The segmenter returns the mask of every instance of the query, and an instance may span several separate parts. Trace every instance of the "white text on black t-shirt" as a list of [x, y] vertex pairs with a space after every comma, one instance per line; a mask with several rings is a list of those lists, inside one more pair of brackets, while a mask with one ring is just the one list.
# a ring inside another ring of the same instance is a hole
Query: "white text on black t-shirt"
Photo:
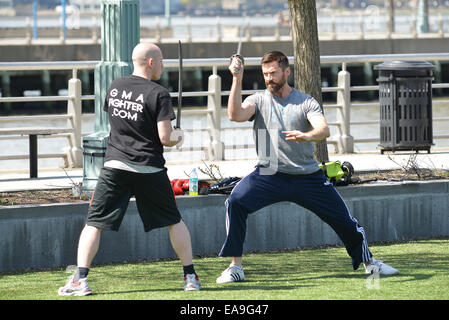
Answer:
[[141, 92], [133, 102], [133, 91], [128, 92], [124, 90], [120, 92], [117, 88], [113, 88], [110, 92], [110, 96], [108, 100], [108, 107], [113, 107], [111, 115], [113, 116], [117, 116], [123, 119], [127, 119], [131, 120], [136, 121], [139, 113], [143, 113], [143, 104], [144, 102], [142, 93]]

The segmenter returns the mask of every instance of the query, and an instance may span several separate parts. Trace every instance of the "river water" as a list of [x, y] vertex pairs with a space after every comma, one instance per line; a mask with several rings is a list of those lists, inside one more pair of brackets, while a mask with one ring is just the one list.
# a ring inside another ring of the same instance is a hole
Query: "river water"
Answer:
[[[256, 158], [255, 147], [251, 147], [254, 143], [251, 123], [237, 123], [229, 121], [225, 115], [222, 115], [222, 128], [235, 128], [222, 130], [221, 139], [227, 146], [238, 145], [251, 145], [242, 149], [226, 149], [224, 158], [229, 159]], [[189, 148], [209, 145], [210, 138], [207, 131], [207, 116], [191, 116], [183, 115], [181, 126], [186, 130], [183, 148]], [[449, 134], [449, 126], [447, 121], [434, 121], [438, 118], [449, 118], [449, 104], [433, 104], [433, 125], [434, 135]], [[28, 155], [28, 140], [26, 136], [22, 140], [0, 140], [0, 155], [4, 156], [16, 154]], [[43, 154], [63, 152], [67, 144], [67, 138], [46, 138], [38, 137], [38, 153]], [[351, 125], [351, 135], [356, 139], [379, 138], [379, 123], [375, 124]], [[192, 161], [201, 164], [201, 159], [205, 160], [205, 153], [201, 151], [181, 152], [164, 152], [167, 161]], [[379, 120], [379, 114], [377, 107], [351, 107], [351, 121]], [[57, 127], [66, 127], [66, 121], [54, 120], [50, 121], [34, 121], [30, 123], [21, 121], [2, 123], [4, 127], [36, 126]], [[2, 160], [0, 164], [0, 169], [28, 169], [28, 160]], [[378, 143], [355, 143], [354, 152], [360, 152], [373, 151], [377, 152]], [[39, 159], [39, 168], [54, 168], [62, 165], [62, 159]], [[83, 120], [82, 125], [82, 131], [84, 135], [92, 133], [94, 129], [94, 119], [90, 117]], [[325, 114], [329, 123], [336, 122], [336, 109], [325, 109]], [[434, 140], [434, 148], [449, 147], [449, 139], [439, 140]], [[331, 126], [331, 137], [337, 133], [336, 126]], [[334, 152], [334, 146], [329, 144], [328, 148], [330, 153]], [[248, 128], [244, 130], [239, 128], [244, 126]], [[192, 132], [188, 129], [195, 130]]]

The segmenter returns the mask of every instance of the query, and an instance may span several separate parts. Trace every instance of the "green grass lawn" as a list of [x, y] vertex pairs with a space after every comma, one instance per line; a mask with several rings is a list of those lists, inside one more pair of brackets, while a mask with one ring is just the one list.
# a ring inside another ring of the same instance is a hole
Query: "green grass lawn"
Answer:
[[0, 274], [0, 300], [7, 300], [155, 300], [295, 300], [299, 299], [342, 300], [376, 300], [383, 299], [449, 300], [449, 239], [427, 239], [383, 244], [372, 244], [370, 248], [375, 257], [400, 270], [400, 275], [369, 280], [362, 265], [357, 271], [353, 271], [351, 261], [344, 248], [288, 250], [283, 252], [255, 253], [245, 255], [244, 260], [245, 281], [237, 283], [221, 285], [215, 284], [215, 278], [229, 265], [229, 259], [215, 257], [195, 258], [195, 268], [201, 279], [203, 288], [200, 292], [183, 292], [182, 287], [181, 269], [179, 260], [101, 265], [96, 265], [90, 270], [89, 283], [94, 295], [86, 297], [59, 297], [56, 290], [64, 284], [68, 275], [64, 269]]

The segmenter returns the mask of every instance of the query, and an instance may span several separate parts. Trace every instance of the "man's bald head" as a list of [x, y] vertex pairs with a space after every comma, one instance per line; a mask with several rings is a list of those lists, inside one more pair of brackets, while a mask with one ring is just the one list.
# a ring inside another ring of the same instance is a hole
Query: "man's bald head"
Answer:
[[[159, 47], [152, 43], [139, 43], [134, 47], [132, 54], [132, 59], [134, 67], [134, 73], [140, 74], [157, 73], [162, 72], [162, 53]], [[152, 74], [149, 78], [153, 78]], [[151, 60], [149, 64], [150, 58]]]
[[134, 65], [140, 66], [144, 66], [150, 57], [151, 58], [156, 59], [160, 58], [162, 54], [160, 49], [157, 45], [150, 43], [138, 43], [133, 50], [132, 55], [132, 60]]

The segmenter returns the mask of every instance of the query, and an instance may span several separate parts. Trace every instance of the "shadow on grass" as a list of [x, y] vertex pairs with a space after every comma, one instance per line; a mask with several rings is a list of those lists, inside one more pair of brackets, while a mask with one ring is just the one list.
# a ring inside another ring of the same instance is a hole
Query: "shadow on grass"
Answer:
[[[275, 290], [292, 290], [300, 288], [313, 287], [315, 285], [294, 285], [276, 286], [254, 285], [243, 285], [249, 282], [257, 282], [255, 281], [245, 281], [240, 284], [233, 284], [225, 285], [221, 287], [203, 287], [200, 292], [217, 291], [215, 292], [234, 291], [243, 290], [241, 291], [254, 290], [268, 291]], [[101, 292], [97, 293], [98, 295], [121, 294], [146, 293], [159, 293], [163, 292], [176, 293], [183, 290], [176, 287], [176, 289], [153, 289], [131, 290], [126, 291], [106, 292]]]
[[[258, 291], [291, 291], [303, 288], [315, 288], [322, 285], [321, 280], [335, 280], [340, 284], [344, 282], [356, 280], [364, 281], [370, 276], [364, 272], [363, 264], [357, 270], [353, 272], [350, 258], [343, 249], [321, 251], [292, 251], [276, 253], [256, 254], [250, 254], [245, 262], [246, 281], [220, 285], [215, 284], [215, 278], [225, 267], [221, 261], [197, 259], [196, 268], [203, 282], [202, 292], [235, 292], [251, 290]], [[400, 273], [395, 276], [380, 276], [380, 279], [387, 279], [397, 283], [422, 283], [439, 275], [448, 275], [449, 256], [444, 253], [449, 246], [447, 241], [427, 240], [425, 241], [412, 241], [395, 244], [385, 244], [374, 246], [372, 251], [376, 258], [398, 269]], [[118, 288], [94, 293], [101, 296], [128, 294], [140, 294], [175, 293], [180, 293], [182, 289], [170, 270], [179, 270], [177, 266], [172, 269], [172, 264], [164, 265], [162, 272], [169, 282], [168, 287], [152, 287], [151, 282], [147, 277], [149, 273], [156, 272], [159, 268], [150, 268], [153, 270], [145, 270], [145, 264], [125, 273], [107, 270], [102, 270], [100, 274], [123, 281], [148, 281], [142, 289], [142, 282], [135, 290], [129, 287], [122, 290]]]
[[[337, 274], [318, 276], [308, 276], [298, 278], [294, 278], [274, 280], [270, 280], [270, 282], [275, 282], [296, 281], [311, 281], [315, 280], [338, 279], [353, 279], [366, 280], [370, 275], [365, 273], [361, 274], [357, 274]], [[402, 282], [421, 280], [427, 280], [433, 277], [433, 275], [426, 274], [408, 273], [401, 273], [397, 275], [380, 275], [378, 279], [398, 279], [398, 281], [404, 281]], [[259, 282], [250, 280], [248, 281], [244, 280], [247, 282]]]
[[[296, 284], [274, 285], [269, 285], [272, 283], [276, 283], [289, 281], [293, 282], [308, 281], [332, 279], [358, 279], [363, 281], [366, 280], [369, 275], [365, 274], [330, 274], [330, 275], [303, 277], [286, 279], [270, 280], [269, 283], [260, 283], [264, 280], [246, 280], [241, 282], [235, 283], [224, 284], [218, 287], [215, 284], [210, 287], [203, 287], [200, 292], [216, 292], [258, 290], [262, 291], [293, 290], [304, 288], [310, 288], [320, 286], [320, 284]], [[160, 293], [164, 292], [171, 293], [179, 293], [182, 289], [178, 288], [166, 288], [131, 290], [124, 291], [102, 292], [96, 293], [100, 295], [129, 294], [144, 293]], [[427, 280], [433, 276], [426, 274], [400, 274], [393, 276], [381, 276], [380, 279], [398, 279], [399, 282], [406, 282], [420, 280]]]

